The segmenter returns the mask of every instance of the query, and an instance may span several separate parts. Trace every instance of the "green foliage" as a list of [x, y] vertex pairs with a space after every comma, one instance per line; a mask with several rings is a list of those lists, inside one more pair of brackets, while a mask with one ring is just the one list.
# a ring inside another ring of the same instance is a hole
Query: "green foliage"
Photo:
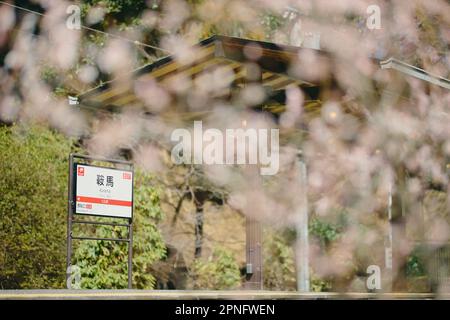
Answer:
[[286, 21], [282, 16], [269, 12], [267, 12], [261, 15], [261, 23], [263, 26], [265, 30], [266, 39], [270, 39], [270, 38], [274, 33], [276, 31], [283, 27], [285, 25]]
[[323, 246], [328, 246], [332, 242], [337, 239], [340, 235], [340, 226], [325, 222], [315, 218], [310, 221], [309, 228], [310, 233], [318, 238]]
[[[127, 284], [127, 247], [126, 243], [118, 243], [106, 241], [82, 241], [75, 253], [75, 257], [72, 263], [80, 268], [81, 274], [81, 289], [87, 289], [126, 288]], [[122, 238], [126, 237], [126, 232], [120, 227], [113, 227], [99, 226], [93, 229], [95, 237]]]
[[292, 248], [288, 243], [288, 238], [279, 232], [265, 232], [264, 243], [264, 288], [270, 290], [296, 290], [296, 280], [294, 256], [294, 252]]
[[241, 280], [239, 267], [232, 253], [228, 250], [220, 247], [216, 247], [213, 252], [213, 253], [206, 261], [199, 259], [195, 260], [192, 266], [191, 273], [191, 278], [193, 289], [212, 289], [216, 290], [231, 289], [238, 287], [240, 284]]
[[[264, 241], [264, 288], [268, 290], [296, 291], [296, 271], [294, 258], [295, 254], [292, 245], [294, 243], [295, 235], [290, 229], [280, 232], [265, 232]], [[310, 270], [311, 276], [310, 287], [311, 285], [311, 291], [317, 292], [330, 291], [332, 287], [330, 279], [323, 279], [314, 274], [313, 270]]]
[[[138, 0], [85, 0], [83, 2], [82, 13], [84, 17], [90, 9], [97, 6], [105, 9], [106, 13], [111, 17], [118, 23], [122, 23], [133, 24], [134, 21], [140, 14], [144, 9], [154, 9], [158, 8], [152, 5], [152, 1]], [[109, 23], [112, 23], [106, 19], [103, 22], [104, 27], [107, 27]], [[150, 4], [147, 7], [147, 1]]]
[[[164, 258], [166, 253], [164, 242], [157, 226], [158, 222], [164, 217], [160, 207], [159, 191], [152, 186], [152, 177], [137, 170], [135, 177], [133, 233], [133, 288], [142, 289], [153, 289], [156, 283], [156, 279], [151, 273], [151, 265], [155, 262]], [[128, 248], [126, 243], [105, 241], [83, 241], [75, 252], [75, 259], [74, 264], [81, 268], [81, 289], [118, 289], [127, 287], [127, 266]], [[84, 230], [84, 232], [94, 232], [96, 237], [117, 238], [127, 238], [127, 229], [123, 227], [115, 227], [101, 226], [90, 230]]]
[[73, 149], [73, 141], [48, 129], [38, 126], [27, 127], [16, 125], [12, 127], [0, 126], [0, 279], [0, 288], [59, 288], [64, 285], [65, 273], [65, 245], [66, 227], [68, 155]]
[[46, 82], [46, 83], [51, 85], [52, 84], [56, 82], [58, 77], [58, 73], [56, 69], [50, 66], [47, 66], [43, 65], [40, 71], [41, 73], [41, 79]]
[[310, 283], [311, 291], [316, 292], [328, 292], [332, 290], [332, 284], [330, 280], [324, 279], [318, 277], [314, 274], [311, 274], [311, 281]]
[[419, 255], [417, 251], [413, 251], [408, 257], [407, 259], [406, 266], [406, 275], [409, 277], [420, 277], [426, 275], [426, 272], [425, 267], [422, 260], [421, 260]]

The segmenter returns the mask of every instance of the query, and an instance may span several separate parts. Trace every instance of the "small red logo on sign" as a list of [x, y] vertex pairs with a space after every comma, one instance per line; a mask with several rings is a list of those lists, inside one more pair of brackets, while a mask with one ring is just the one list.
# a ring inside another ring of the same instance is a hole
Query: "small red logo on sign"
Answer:
[[131, 180], [131, 173], [123, 173], [123, 179], [127, 180]]
[[78, 176], [84, 176], [84, 167], [78, 167]]

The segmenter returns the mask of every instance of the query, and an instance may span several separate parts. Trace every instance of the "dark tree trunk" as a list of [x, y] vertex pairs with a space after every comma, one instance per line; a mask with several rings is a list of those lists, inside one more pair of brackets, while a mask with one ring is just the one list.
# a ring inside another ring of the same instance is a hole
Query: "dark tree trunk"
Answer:
[[203, 203], [200, 204], [196, 203], [195, 227], [195, 258], [197, 258], [201, 257], [203, 240], [203, 226], [204, 218]]
[[397, 184], [395, 192], [393, 192], [392, 203], [392, 217], [391, 224], [393, 229], [392, 236], [392, 265], [394, 274], [393, 274], [391, 290], [403, 292], [406, 291], [406, 260], [401, 249], [402, 245], [406, 240], [406, 233], [405, 220], [408, 209], [408, 205], [405, 181], [406, 177], [406, 172], [405, 168], [401, 166], [397, 171], [396, 184]]
[[193, 195], [194, 197], [193, 201], [196, 209], [195, 216], [195, 258], [201, 257], [203, 242], [203, 237], [204, 215], [204, 204], [209, 201], [218, 205], [223, 205], [223, 199], [218, 197], [214, 196], [214, 194], [208, 191], [200, 190], [196, 190]]

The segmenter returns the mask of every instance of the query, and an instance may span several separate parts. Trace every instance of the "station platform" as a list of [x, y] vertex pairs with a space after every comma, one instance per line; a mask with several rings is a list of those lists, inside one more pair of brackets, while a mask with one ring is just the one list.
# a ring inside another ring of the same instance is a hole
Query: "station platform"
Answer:
[[197, 290], [193, 291], [185, 290], [67, 290], [62, 289], [58, 290], [0, 290], [0, 300], [20, 300], [24, 299], [29, 300], [206, 300], [295, 300], [340, 300], [345, 299], [368, 300], [377, 299], [392, 300], [441, 299], [450, 300], [450, 293], [443, 294], [419, 293], [351, 293], [317, 292], [306, 293], [279, 291], [252, 291], [244, 290], [222, 291], [209, 291]]

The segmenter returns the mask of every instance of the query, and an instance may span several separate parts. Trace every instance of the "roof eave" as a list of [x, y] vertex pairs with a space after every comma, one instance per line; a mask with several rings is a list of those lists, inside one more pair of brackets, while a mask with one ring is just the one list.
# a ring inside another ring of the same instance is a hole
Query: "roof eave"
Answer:
[[433, 75], [426, 71], [422, 69], [406, 63], [395, 58], [392, 57], [388, 59], [380, 62], [381, 69], [393, 69], [401, 72], [408, 75], [419, 79], [439, 86], [450, 90], [450, 80], [439, 76]]

